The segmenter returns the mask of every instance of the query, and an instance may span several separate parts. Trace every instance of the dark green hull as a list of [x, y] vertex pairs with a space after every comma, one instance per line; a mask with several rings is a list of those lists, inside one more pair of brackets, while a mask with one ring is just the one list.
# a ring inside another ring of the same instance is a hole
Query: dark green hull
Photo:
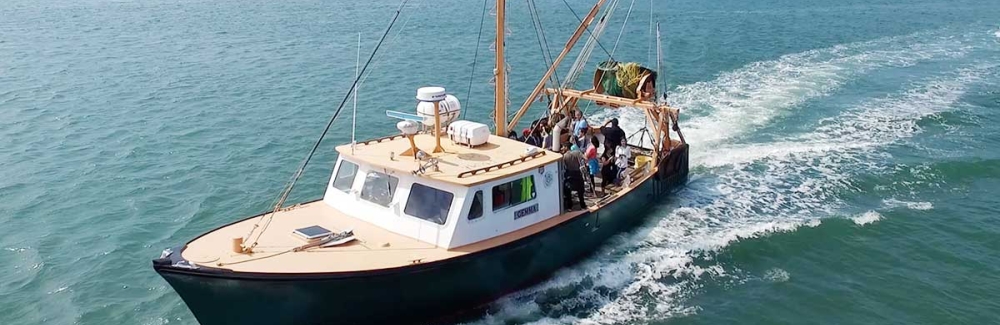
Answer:
[[174, 254], [154, 261], [154, 268], [176, 290], [201, 324], [395, 324], [428, 321], [487, 303], [503, 295], [544, 280], [560, 268], [572, 264], [589, 255], [609, 238], [640, 223], [652, 203], [658, 202], [687, 180], [687, 145], [677, 149], [661, 164], [659, 174], [636, 186], [634, 191], [597, 211], [579, 216], [539, 233], [511, 243], [452, 259], [393, 269], [348, 273], [310, 274], [264, 274], [240, 273], [208, 268], [191, 269], [174, 266], [181, 254]]

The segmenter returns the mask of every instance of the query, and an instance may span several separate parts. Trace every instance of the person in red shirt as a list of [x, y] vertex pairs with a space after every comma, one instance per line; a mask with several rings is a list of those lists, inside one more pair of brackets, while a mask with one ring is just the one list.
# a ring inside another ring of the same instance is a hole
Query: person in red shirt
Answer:
[[597, 153], [600, 143], [597, 137], [591, 137], [591, 144], [587, 148], [584, 154], [589, 173], [589, 178], [591, 186], [591, 190], [593, 194], [596, 194], [596, 190], [595, 177], [600, 171], [600, 165], [598, 159], [598, 153]]

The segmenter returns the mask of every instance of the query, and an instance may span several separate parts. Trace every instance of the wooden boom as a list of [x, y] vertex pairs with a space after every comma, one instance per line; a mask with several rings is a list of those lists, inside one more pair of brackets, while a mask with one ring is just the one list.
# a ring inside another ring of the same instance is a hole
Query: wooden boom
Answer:
[[646, 100], [625, 98], [596, 93], [593, 89], [583, 91], [571, 89], [563, 89], [545, 88], [547, 94], [559, 95], [568, 98], [587, 100], [603, 104], [609, 104], [616, 107], [625, 106], [634, 107], [644, 109], [661, 110], [665, 110], [675, 115], [678, 110], [665, 105], [659, 105], [654, 102]]

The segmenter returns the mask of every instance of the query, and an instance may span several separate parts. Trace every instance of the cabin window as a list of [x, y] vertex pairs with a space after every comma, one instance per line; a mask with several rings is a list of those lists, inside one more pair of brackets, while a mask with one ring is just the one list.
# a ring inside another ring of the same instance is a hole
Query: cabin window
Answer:
[[442, 225], [446, 222], [454, 196], [452, 193], [423, 185], [418, 183], [414, 183], [411, 188], [404, 211], [408, 215], [412, 216]]
[[364, 185], [362, 189], [360, 197], [363, 199], [379, 205], [387, 207], [392, 202], [393, 196], [398, 184], [398, 178], [379, 172], [371, 171], [366, 176]]
[[520, 204], [534, 199], [536, 195], [533, 176], [529, 176], [514, 181], [498, 185], [493, 188], [493, 211], [495, 211]]
[[333, 187], [340, 190], [344, 192], [349, 192], [352, 186], [358, 170], [358, 166], [351, 162], [342, 159], [340, 167], [334, 179], [333, 183]]
[[477, 219], [483, 216], [483, 194], [481, 190], [475, 193], [473, 200], [471, 204], [469, 213], [468, 220], [472, 220]]

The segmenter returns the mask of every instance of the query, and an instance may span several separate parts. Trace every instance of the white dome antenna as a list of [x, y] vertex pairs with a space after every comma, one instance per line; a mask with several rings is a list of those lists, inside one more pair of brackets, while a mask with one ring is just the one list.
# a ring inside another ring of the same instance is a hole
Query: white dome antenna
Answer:
[[422, 124], [433, 128], [436, 141], [436, 146], [432, 153], [444, 152], [444, 150], [440, 144], [441, 130], [449, 123], [457, 118], [461, 109], [460, 103], [456, 97], [451, 95], [447, 95], [444, 87], [424, 87], [418, 89], [416, 93], [416, 98], [419, 102], [417, 106], [417, 115], [422, 118]]

